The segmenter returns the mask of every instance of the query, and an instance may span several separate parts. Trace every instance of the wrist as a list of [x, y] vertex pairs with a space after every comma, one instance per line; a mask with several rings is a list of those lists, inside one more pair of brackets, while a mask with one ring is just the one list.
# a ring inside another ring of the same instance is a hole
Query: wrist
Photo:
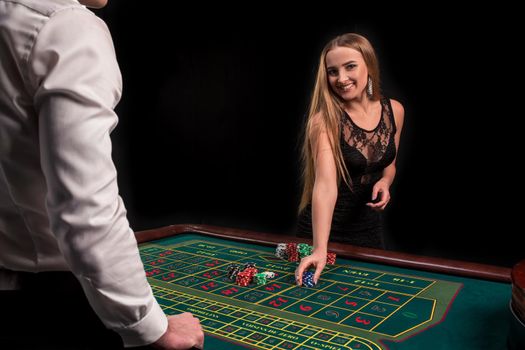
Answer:
[[314, 246], [313, 249], [312, 254], [314, 254], [318, 255], [318, 254], [322, 255], [326, 255], [328, 251], [327, 247], [325, 246], [318, 247]]
[[377, 181], [380, 182], [385, 183], [388, 187], [388, 188], [392, 185], [393, 181], [393, 179], [389, 177], [383, 177]]

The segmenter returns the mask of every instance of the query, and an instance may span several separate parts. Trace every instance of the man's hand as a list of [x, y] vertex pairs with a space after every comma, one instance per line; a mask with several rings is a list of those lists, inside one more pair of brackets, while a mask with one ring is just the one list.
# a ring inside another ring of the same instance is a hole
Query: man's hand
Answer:
[[199, 320], [190, 313], [186, 312], [184, 313], [168, 317], [168, 329], [152, 346], [157, 349], [166, 350], [184, 350], [194, 348], [203, 349], [204, 343], [204, 334], [201, 326]]

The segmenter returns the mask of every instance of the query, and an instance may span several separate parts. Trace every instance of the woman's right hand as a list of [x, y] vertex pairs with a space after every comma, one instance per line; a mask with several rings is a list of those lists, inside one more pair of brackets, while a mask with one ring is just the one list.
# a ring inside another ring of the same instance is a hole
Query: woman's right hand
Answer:
[[295, 277], [297, 285], [300, 286], [302, 285], [302, 279], [303, 273], [311, 267], [315, 267], [315, 271], [313, 279], [316, 285], [325, 266], [326, 266], [327, 252], [321, 250], [319, 251], [315, 251], [310, 255], [302, 258], [300, 263], [296, 270]]

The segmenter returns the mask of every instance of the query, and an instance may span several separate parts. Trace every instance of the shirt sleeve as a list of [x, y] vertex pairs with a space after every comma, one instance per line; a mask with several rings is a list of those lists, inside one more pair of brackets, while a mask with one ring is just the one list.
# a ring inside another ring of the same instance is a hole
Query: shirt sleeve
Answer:
[[167, 330], [167, 319], [154, 297], [147, 281], [134, 236], [126, 217], [126, 211], [118, 192], [116, 170], [111, 157], [111, 144], [110, 133], [118, 121], [113, 109], [120, 99], [122, 82], [110, 34], [104, 22], [88, 10], [80, 7], [64, 9], [54, 14], [41, 29], [28, 59], [30, 88], [34, 91], [34, 102], [38, 117], [38, 124], [41, 162], [48, 189], [46, 200], [52, 231], [71, 270], [79, 280], [92, 307], [107, 327], [119, 333], [127, 347], [145, 345], [155, 341]]

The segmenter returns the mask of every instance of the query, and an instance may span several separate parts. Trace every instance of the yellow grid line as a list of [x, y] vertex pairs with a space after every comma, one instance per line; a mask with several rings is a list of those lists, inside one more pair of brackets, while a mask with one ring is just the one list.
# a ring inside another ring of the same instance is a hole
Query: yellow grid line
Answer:
[[[424, 278], [398, 274], [399, 273], [387, 273], [365, 268], [355, 268], [349, 265], [338, 265], [339, 268], [352, 268], [352, 269], [365, 272], [368, 271], [379, 273], [380, 274], [372, 279], [360, 276], [356, 277], [362, 280], [376, 281], [381, 283], [395, 286], [398, 285], [407, 288], [421, 289], [418, 293], [411, 295], [399, 291], [376, 288], [372, 286], [351, 283], [329, 279], [325, 279], [325, 281], [333, 283], [340, 283], [358, 288], [352, 291], [358, 290], [361, 288], [365, 288], [383, 292], [373, 299], [364, 299], [357, 297], [354, 298], [365, 300], [369, 300], [369, 302], [363, 305], [360, 309], [356, 310], [344, 319], [334, 324], [338, 324], [355, 314], [374, 301], [375, 301], [387, 292], [389, 292], [407, 296], [409, 299], [404, 303], [400, 305], [384, 303], [398, 308], [371, 329], [367, 330], [358, 327], [348, 326], [348, 327], [357, 329], [361, 331], [370, 332], [399, 310], [403, 306], [434, 285], [437, 281]], [[180, 251], [179, 253], [187, 254], [191, 258], [185, 257], [181, 260], [177, 259], [177, 254], [173, 254], [162, 258], [173, 259], [173, 262], [167, 261], [167, 263], [156, 266], [148, 265], [148, 267], [155, 268], [159, 268], [163, 271], [169, 272], [171, 270], [162, 269], [162, 266], [172, 263], [183, 262], [192, 266], [202, 267], [202, 265], [198, 265], [203, 261], [191, 262], [186, 261], [190, 260], [194, 257], [204, 257], [219, 260], [227, 260], [220, 256], [219, 257], [206, 255], [201, 255], [186, 251]], [[377, 280], [385, 275], [398, 276], [405, 279], [409, 277], [413, 279], [431, 282], [431, 283], [424, 287], [412, 286]], [[151, 247], [163, 250], [173, 250], [180, 246], [183, 247], [189, 246], [200, 242], [196, 240], [191, 240], [193, 241], [184, 242], [177, 244], [173, 244], [169, 246], [159, 245], [150, 243], [146, 250]], [[174, 279], [169, 282], [172, 282], [190, 277], [190, 276], [201, 279], [200, 275], [206, 271], [212, 270], [216, 268], [215, 266], [203, 269], [179, 278]], [[257, 301], [256, 304], [263, 306], [262, 303], [273, 297], [277, 297], [282, 293], [294, 288], [293, 286], [280, 290], [277, 295], [271, 295], [262, 299]], [[227, 252], [222, 251], [236, 249], [236, 247], [217, 243], [213, 243], [214, 246], [222, 247], [217, 253], [232, 255]], [[269, 260], [264, 257], [247, 256], [245, 257], [234, 255], [234, 257], [249, 261], [250, 258], [256, 259], [261, 258], [266, 261]], [[317, 313], [329, 306], [338, 307], [333, 305], [335, 303], [345, 297], [345, 295], [341, 295], [341, 297], [336, 299], [316, 312]], [[261, 254], [260, 250], [243, 247], [242, 250], [253, 252], [257, 254]], [[155, 257], [158, 252], [143, 252], [143, 254], [151, 257]], [[436, 299], [423, 298], [434, 301], [434, 305], [432, 309], [431, 320], [434, 316]], [[338, 294], [321, 289], [308, 296], [314, 295], [323, 291], [327, 293]], [[349, 277], [355, 277], [350, 275], [333, 272], [334, 275]], [[302, 315], [299, 313], [293, 313], [285, 310], [277, 309], [279, 311], [296, 315]], [[366, 313], [361, 311], [361, 313], [379, 318], [383, 318], [382, 316]], [[419, 327], [421, 325], [417, 325], [399, 334], [403, 334], [410, 331], [415, 328]], [[233, 324], [220, 321], [217, 321], [225, 325], [219, 328], [225, 327], [226, 325], [234, 326]], [[347, 341], [347, 344], [354, 340], [360, 338], [352, 335], [351, 334], [352, 340]], [[250, 289], [235, 295], [240, 295], [251, 292]], [[233, 309], [238, 308], [245, 310], [242, 308], [230, 305], [225, 306]], [[209, 279], [209, 281], [217, 281], [223, 283], [225, 283], [214, 278]], [[279, 261], [271, 261], [272, 264], [278, 265]], [[265, 338], [255, 343], [257, 344], [262, 343]], [[347, 334], [342, 333], [336, 333], [338, 334], [342, 334], [345, 339]], [[302, 329], [307, 327], [311, 327], [311, 325], [306, 324]], [[289, 305], [288, 307], [295, 305], [298, 301]], [[210, 305], [220, 305], [218, 301], [213, 304]], [[322, 328], [318, 328], [320, 329], [316, 334], [324, 330]], [[304, 344], [308, 339], [298, 345], [306, 345]], [[283, 339], [294, 343], [296, 343], [288, 339]], [[254, 343], [250, 342], [246, 344], [253, 345]], [[217, 314], [221, 315], [222, 314], [214, 310]], [[287, 271], [280, 271], [284, 274]], [[201, 297], [192, 297], [193, 298], [197, 299]], [[253, 310], [250, 314], [255, 314]], [[263, 314], [265, 318], [269, 316]], [[287, 319], [277, 318], [281, 320], [285, 320]], [[383, 333], [373, 332], [377, 334], [381, 334]], [[177, 291], [179, 294], [184, 292]], [[369, 340], [363, 337], [367, 342]], [[147, 265], [147, 261], [143, 264]], [[343, 344], [335, 344], [340, 346]], [[315, 303], [308, 300], [308, 302]], [[267, 293], [264, 290], [263, 293]], [[174, 310], [174, 308], [168, 307]], [[223, 314], [226, 316], [229, 314]], [[224, 335], [216, 334], [222, 336]]]

